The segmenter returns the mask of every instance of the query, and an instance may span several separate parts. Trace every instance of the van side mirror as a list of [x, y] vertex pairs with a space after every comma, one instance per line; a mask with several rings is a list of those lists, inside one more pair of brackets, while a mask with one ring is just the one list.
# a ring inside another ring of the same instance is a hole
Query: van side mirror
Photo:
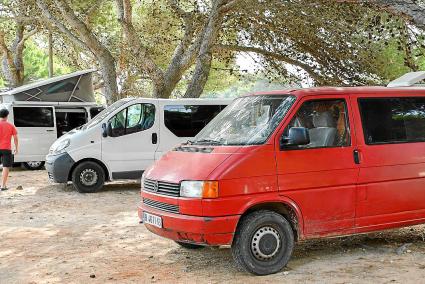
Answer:
[[110, 120], [107, 124], [107, 129], [106, 127], [107, 131], [107, 135], [111, 137], [114, 137], [113, 132], [112, 123]]
[[289, 129], [289, 131], [288, 136], [282, 136], [280, 140], [280, 149], [291, 148], [295, 146], [306, 145], [310, 143], [310, 139], [308, 129], [303, 127], [293, 127]]
[[108, 124], [104, 123], [102, 125], [102, 137], [106, 138], [108, 135], [107, 129], [107, 125]]
[[102, 136], [105, 138], [109, 136], [109, 137], [113, 137], [112, 129], [112, 125], [110, 121], [107, 123], [103, 123], [102, 126]]

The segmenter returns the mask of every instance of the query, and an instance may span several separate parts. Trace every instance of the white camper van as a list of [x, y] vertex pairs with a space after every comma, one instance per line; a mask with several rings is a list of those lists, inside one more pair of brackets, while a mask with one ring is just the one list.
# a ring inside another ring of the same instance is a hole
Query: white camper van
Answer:
[[84, 70], [73, 73], [56, 77], [22, 86], [0, 94], [1, 103], [0, 109], [4, 108], [9, 110], [9, 121], [15, 125], [18, 131], [20, 148], [18, 154], [14, 158], [14, 163], [21, 163], [26, 169], [41, 169], [44, 164], [45, 158], [52, 143], [58, 138], [71, 130], [84, 124], [105, 108], [95, 103], [93, 91], [91, 73], [95, 70]]
[[204, 99], [165, 99], [127, 98], [118, 101], [107, 108], [91, 121], [79, 129], [71, 131], [54, 142], [46, 159], [46, 167], [49, 177], [53, 182], [62, 183], [72, 182], [79, 192], [94, 192], [100, 189], [106, 181], [121, 179], [140, 179], [144, 169], [173, 147], [192, 138], [213, 118], [229, 104], [232, 100]]

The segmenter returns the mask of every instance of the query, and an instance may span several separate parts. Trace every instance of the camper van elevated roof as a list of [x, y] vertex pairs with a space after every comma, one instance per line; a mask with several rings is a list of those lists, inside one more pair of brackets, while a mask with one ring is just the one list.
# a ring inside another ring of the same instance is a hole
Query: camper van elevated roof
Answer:
[[54, 102], [58, 101], [63, 102], [94, 102], [94, 90], [93, 90], [91, 74], [97, 70], [93, 69], [88, 69], [50, 78], [45, 80], [41, 80], [0, 93], [1, 100], [4, 102], [19, 101], [49, 101]]

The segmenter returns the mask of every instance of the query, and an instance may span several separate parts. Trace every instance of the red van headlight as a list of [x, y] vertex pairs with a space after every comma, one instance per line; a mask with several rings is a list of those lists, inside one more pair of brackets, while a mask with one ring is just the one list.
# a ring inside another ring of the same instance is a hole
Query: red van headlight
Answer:
[[141, 179], [141, 192], [143, 190], [144, 186], [145, 176], [145, 172], [143, 172]]
[[207, 199], [216, 198], [218, 197], [219, 191], [218, 181], [182, 181], [180, 187], [180, 196], [182, 197], [197, 198], [203, 198]]

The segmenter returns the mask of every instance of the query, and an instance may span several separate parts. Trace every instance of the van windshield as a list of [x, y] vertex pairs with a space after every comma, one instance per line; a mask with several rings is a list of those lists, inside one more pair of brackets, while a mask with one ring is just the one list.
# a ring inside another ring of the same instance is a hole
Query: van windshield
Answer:
[[295, 96], [283, 95], [261, 95], [257, 96], [251, 96], [240, 98], [235, 100], [219, 114], [189, 143], [197, 145], [254, 145], [263, 144], [273, 132], [291, 107], [295, 100]]
[[119, 108], [123, 105], [130, 101], [129, 99], [122, 99], [112, 104], [94, 117], [93, 119], [86, 124], [83, 128], [84, 129], [90, 128], [96, 125], [100, 122], [111, 113], [115, 111], [115, 110]]

